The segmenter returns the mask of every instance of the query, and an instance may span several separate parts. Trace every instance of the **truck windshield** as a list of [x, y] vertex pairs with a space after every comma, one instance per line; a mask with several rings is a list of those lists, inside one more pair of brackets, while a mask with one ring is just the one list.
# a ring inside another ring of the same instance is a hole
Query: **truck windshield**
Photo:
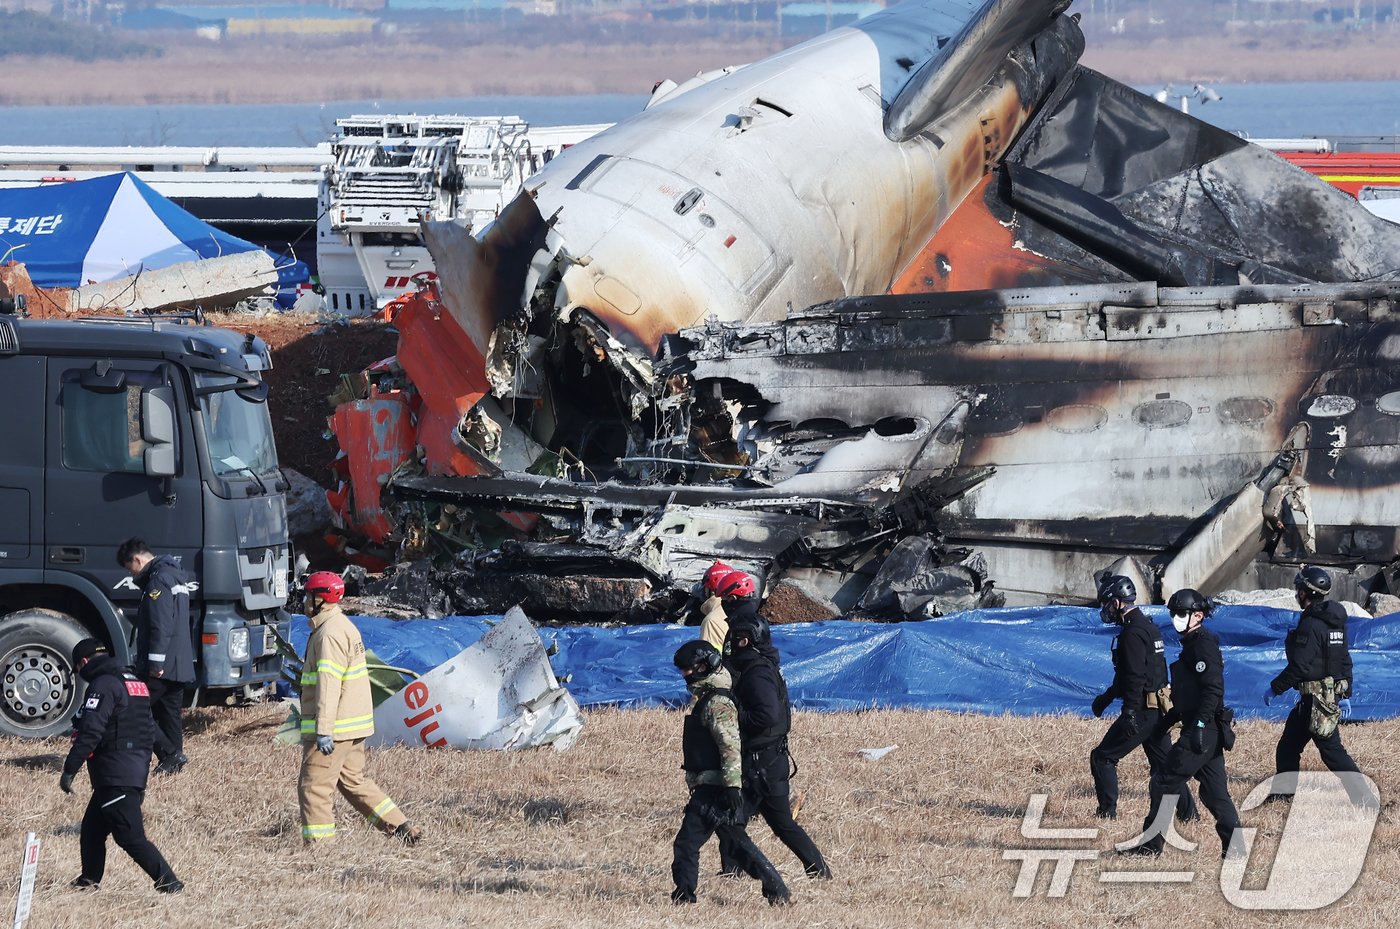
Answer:
[[215, 476], [228, 477], [251, 472], [260, 475], [278, 468], [267, 404], [245, 399], [234, 390], [241, 383], [234, 377], [222, 374], [196, 373], [196, 386], [203, 391], [212, 388], [218, 392], [201, 394], [200, 401], [205, 420], [205, 431], [212, 466]]

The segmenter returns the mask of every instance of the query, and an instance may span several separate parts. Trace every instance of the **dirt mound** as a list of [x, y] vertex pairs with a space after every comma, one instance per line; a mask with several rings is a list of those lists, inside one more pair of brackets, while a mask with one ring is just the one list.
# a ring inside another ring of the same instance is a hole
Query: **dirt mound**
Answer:
[[280, 462], [325, 486], [330, 483], [329, 467], [338, 450], [334, 441], [327, 437], [327, 417], [332, 409], [328, 399], [344, 376], [353, 376], [369, 365], [396, 353], [397, 332], [380, 320], [347, 320], [330, 323], [319, 317], [303, 314], [282, 314], [263, 316], [241, 313], [210, 315], [212, 324], [261, 337], [272, 350], [273, 368], [267, 375], [270, 409]]

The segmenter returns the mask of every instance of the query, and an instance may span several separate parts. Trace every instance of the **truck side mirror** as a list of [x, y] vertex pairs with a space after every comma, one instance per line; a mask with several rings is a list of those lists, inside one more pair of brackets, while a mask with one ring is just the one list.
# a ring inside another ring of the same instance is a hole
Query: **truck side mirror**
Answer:
[[247, 401], [255, 403], [262, 403], [266, 401], [269, 392], [268, 385], [265, 381], [259, 381], [256, 386], [236, 388], [235, 393], [241, 398]]
[[148, 389], [141, 393], [141, 425], [142, 437], [148, 446], [144, 451], [144, 471], [150, 477], [168, 477], [176, 474], [176, 459], [174, 417], [174, 390], [168, 386]]
[[84, 370], [80, 376], [79, 382], [84, 389], [100, 393], [116, 393], [125, 389], [126, 383], [126, 371], [113, 367], [110, 361], [104, 360], [96, 362], [92, 368]]

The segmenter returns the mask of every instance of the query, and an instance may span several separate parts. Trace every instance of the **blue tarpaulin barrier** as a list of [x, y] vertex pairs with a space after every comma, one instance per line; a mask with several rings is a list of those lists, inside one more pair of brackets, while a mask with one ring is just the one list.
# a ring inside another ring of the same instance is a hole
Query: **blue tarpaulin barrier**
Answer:
[[[933, 620], [903, 623], [834, 621], [777, 626], [772, 630], [794, 704], [799, 708], [835, 711], [880, 707], [1023, 714], [1064, 713], [1088, 714], [1090, 701], [1112, 681], [1110, 646], [1116, 630], [1101, 623], [1096, 608], [1036, 607], [961, 612]], [[551, 663], [582, 707], [679, 705], [687, 695], [670, 659], [679, 645], [698, 636], [696, 627], [658, 626], [605, 627], [541, 627], [543, 640], [559, 647]], [[1226, 665], [1226, 700], [1240, 715], [1282, 720], [1295, 700], [1293, 693], [1263, 705], [1263, 690], [1286, 663], [1282, 642], [1298, 620], [1297, 611], [1247, 606], [1221, 606], [1206, 622], [1220, 637]], [[451, 657], [485, 634], [490, 616], [398, 621], [380, 618], [355, 617], [366, 643], [385, 663], [422, 673]], [[1376, 619], [1353, 619], [1349, 624], [1356, 691], [1352, 701], [1355, 719], [1381, 719], [1400, 715], [1400, 614]], [[1170, 663], [1180, 652], [1179, 640], [1163, 607], [1143, 608], [1162, 629]], [[292, 642], [302, 651], [308, 632], [306, 619], [297, 617]]]

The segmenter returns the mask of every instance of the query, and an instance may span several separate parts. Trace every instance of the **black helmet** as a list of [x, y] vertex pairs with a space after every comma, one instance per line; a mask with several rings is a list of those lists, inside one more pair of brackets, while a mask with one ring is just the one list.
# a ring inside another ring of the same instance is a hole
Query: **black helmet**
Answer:
[[1329, 574], [1321, 567], [1304, 565], [1294, 578], [1294, 585], [1296, 589], [1305, 590], [1311, 595], [1325, 598], [1330, 592], [1332, 585], [1332, 580]]
[[745, 613], [731, 620], [727, 639], [732, 643], [741, 638], [747, 638], [751, 645], [768, 645], [771, 641], [771, 633], [769, 623], [761, 616], [755, 613]]
[[1176, 591], [1168, 600], [1167, 607], [1170, 614], [1178, 616], [1196, 612], [1201, 612], [1208, 616], [1212, 612], [1213, 606], [1212, 602], [1198, 591], [1190, 588], [1183, 588]]
[[722, 657], [718, 649], [708, 641], [696, 640], [683, 644], [676, 652], [673, 658], [674, 665], [683, 672], [699, 667], [704, 667], [704, 675], [708, 676], [720, 668], [722, 664]]
[[1136, 586], [1130, 578], [1120, 575], [1106, 575], [1098, 584], [1098, 601], [1101, 605], [1105, 605], [1111, 600], [1115, 600], [1125, 603], [1135, 603], [1137, 596]]

